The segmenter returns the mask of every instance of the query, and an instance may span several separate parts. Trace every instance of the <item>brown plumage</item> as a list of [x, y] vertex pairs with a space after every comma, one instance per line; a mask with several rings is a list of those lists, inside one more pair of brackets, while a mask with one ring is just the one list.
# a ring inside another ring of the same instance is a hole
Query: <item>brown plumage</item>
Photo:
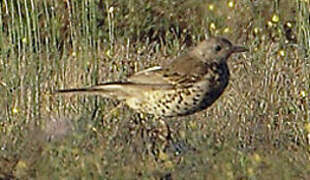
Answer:
[[226, 62], [232, 53], [248, 51], [246, 48], [239, 46], [234, 46], [231, 42], [224, 38], [218, 37], [210, 37], [203, 41], [187, 53], [174, 59], [171, 63], [163, 67], [157, 66], [139, 72], [129, 77], [126, 81], [105, 83], [86, 88], [66, 89], [56, 91], [56, 93], [65, 94], [94, 94], [125, 101], [128, 106], [140, 112], [148, 113], [157, 116], [162, 117], [181, 116], [191, 114], [204, 109], [211, 105], [223, 92], [227, 85], [229, 80], [229, 70]]

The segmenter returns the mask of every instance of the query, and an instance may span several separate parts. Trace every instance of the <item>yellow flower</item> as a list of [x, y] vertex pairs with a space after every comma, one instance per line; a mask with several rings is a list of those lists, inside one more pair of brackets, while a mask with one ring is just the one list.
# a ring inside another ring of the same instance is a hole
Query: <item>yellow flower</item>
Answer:
[[303, 90], [301, 92], [300, 90], [300, 95], [303, 99], [304, 98], [307, 96], [307, 92]]
[[274, 24], [270, 21], [268, 21], [267, 24], [270, 29], [273, 25]]
[[280, 19], [278, 15], [276, 14], [275, 13], [272, 17], [272, 22], [276, 23], [279, 22]]
[[277, 53], [282, 57], [284, 57], [286, 53], [285, 52], [284, 50], [281, 50]]
[[210, 23], [209, 28], [211, 30], [215, 30], [216, 28], [215, 23], [211, 22], [213, 23]]
[[227, 26], [223, 31], [225, 33], [231, 32], [230, 31], [230, 30]]
[[27, 38], [25, 36], [22, 40], [23, 43], [27, 43]]
[[72, 51], [72, 56], [75, 57], [76, 57], [77, 53], [74, 51], [73, 53]]
[[209, 10], [212, 11], [213, 11], [215, 7], [214, 4], [210, 4], [208, 7]]
[[107, 56], [111, 58], [112, 57], [112, 53], [111, 50], [107, 50], [106, 53]]
[[255, 27], [254, 29], [254, 33], [257, 34], [259, 33], [259, 28]]
[[286, 25], [290, 28], [292, 28], [293, 25], [289, 22], [287, 22]]
[[17, 114], [19, 111], [17, 107], [14, 107], [12, 110], [13, 114]]
[[228, 7], [233, 8], [234, 6], [235, 5], [233, 1], [229, 1], [227, 4]]

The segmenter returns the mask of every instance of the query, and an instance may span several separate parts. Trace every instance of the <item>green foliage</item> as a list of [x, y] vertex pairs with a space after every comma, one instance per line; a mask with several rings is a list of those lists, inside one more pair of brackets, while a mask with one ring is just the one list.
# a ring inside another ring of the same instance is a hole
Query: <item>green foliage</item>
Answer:
[[[0, 109], [0, 179], [59, 179], [63, 177], [93, 179], [170, 179], [185, 179], [193, 176], [197, 179], [309, 179], [310, 135], [310, 104], [309, 100], [310, 86], [309, 65], [310, 43], [309, 0], [240, 1], [192, 0], [175, 1], [171, 0], [117, 0], [53, 1], [45, 0], [11, 1], [4, 0], [0, 5]], [[117, 105], [116, 101], [95, 97], [60, 97], [50, 94], [56, 88], [86, 86], [104, 81], [118, 80], [139, 70], [168, 61], [204, 38], [205, 34], [225, 36], [238, 43], [242, 43], [249, 47], [251, 52], [232, 57], [229, 63], [232, 76], [229, 87], [221, 98], [209, 109], [188, 117], [165, 119], [173, 131], [173, 139], [167, 149], [162, 149], [164, 142], [143, 136], [145, 132], [143, 128], [156, 128], [157, 124], [148, 116], [144, 125], [132, 121], [138, 118], [131, 110], [124, 106], [114, 109]]]

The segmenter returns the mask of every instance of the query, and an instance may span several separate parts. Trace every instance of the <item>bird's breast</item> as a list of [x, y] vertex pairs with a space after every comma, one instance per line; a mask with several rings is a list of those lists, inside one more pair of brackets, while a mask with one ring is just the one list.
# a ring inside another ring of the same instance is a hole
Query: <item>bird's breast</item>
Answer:
[[202, 90], [202, 98], [200, 102], [199, 110], [202, 110], [206, 108], [215, 102], [220, 96], [224, 91], [228, 84], [229, 80], [229, 72], [226, 64], [222, 66], [220, 66], [216, 69], [214, 69], [210, 72], [206, 74], [201, 82], [197, 83], [197, 87]]

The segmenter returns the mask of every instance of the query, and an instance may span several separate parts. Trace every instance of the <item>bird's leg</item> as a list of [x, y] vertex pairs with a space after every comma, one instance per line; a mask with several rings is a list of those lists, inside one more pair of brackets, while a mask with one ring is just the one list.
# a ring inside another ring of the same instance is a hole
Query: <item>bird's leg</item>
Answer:
[[167, 147], [168, 147], [170, 142], [172, 141], [171, 138], [171, 129], [165, 120], [159, 117], [151, 117], [145, 114], [138, 113], [130, 122], [129, 125], [129, 131], [132, 138], [128, 140], [133, 142], [138, 140], [136, 139], [140, 139], [140, 145], [145, 146], [143, 147], [136, 147], [138, 148], [142, 148], [145, 152], [146, 150], [146, 154], [153, 155], [157, 160], [160, 159], [160, 153], [164, 152]]
[[163, 160], [161, 157], [161, 155], [166, 149], [171, 141], [171, 129], [165, 120], [159, 117], [156, 117], [152, 119], [150, 128], [147, 128], [147, 134], [151, 143], [151, 145], [149, 151], [150, 152], [154, 155], [156, 159]]

